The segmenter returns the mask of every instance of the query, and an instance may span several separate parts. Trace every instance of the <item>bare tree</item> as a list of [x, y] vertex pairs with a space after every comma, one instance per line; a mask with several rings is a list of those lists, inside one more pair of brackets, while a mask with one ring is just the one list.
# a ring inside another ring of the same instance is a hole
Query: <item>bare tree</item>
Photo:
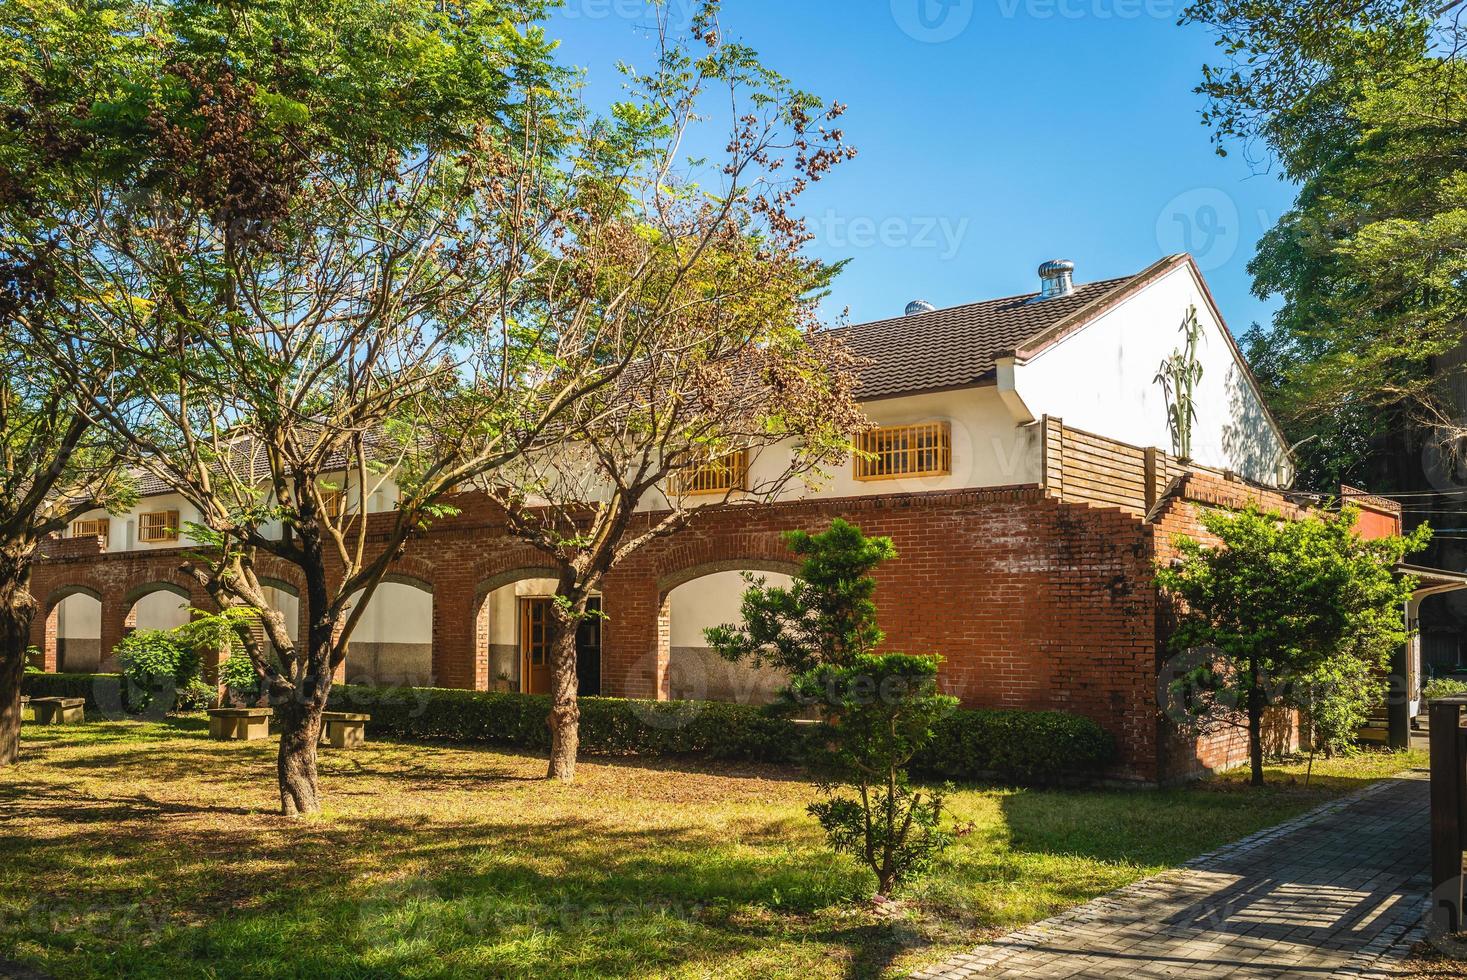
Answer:
[[[509, 530], [543, 550], [558, 570], [551, 647], [550, 779], [573, 779], [578, 741], [576, 634], [605, 575], [650, 540], [673, 533], [709, 506], [734, 506], [770, 500], [848, 451], [849, 433], [864, 423], [852, 396], [851, 359], [834, 339], [817, 334], [816, 301], [835, 270], [802, 254], [810, 235], [790, 210], [799, 193], [836, 163], [853, 155], [839, 130], [825, 128], [843, 109], [826, 107], [759, 63], [752, 51], [721, 38], [712, 3], [703, 8], [685, 37], [662, 30], [660, 58], [653, 72], [629, 79], [642, 102], [624, 117], [639, 120], [634, 135], [622, 128], [614, 144], [637, 146], [624, 186], [635, 189], [622, 206], [585, 216], [553, 277], [540, 281], [552, 334], [592, 319], [601, 359], [632, 366], [572, 406], [555, 429], [556, 444], [529, 454], [478, 481], [506, 513]], [[682, 166], [677, 155], [703, 120], [704, 101], [730, 105], [725, 155], [712, 166]], [[711, 169], [716, 187], [699, 180]]]

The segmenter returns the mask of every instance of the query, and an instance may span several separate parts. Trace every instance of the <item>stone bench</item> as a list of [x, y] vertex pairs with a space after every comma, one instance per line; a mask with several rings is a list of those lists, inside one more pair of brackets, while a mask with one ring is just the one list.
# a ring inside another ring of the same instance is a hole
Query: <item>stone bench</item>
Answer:
[[77, 724], [84, 721], [84, 710], [85, 700], [81, 698], [43, 697], [29, 699], [29, 706], [36, 724], [45, 725], [56, 725]]
[[22, 722], [33, 722], [35, 717], [34, 713], [29, 704], [31, 698], [25, 695], [21, 695], [20, 700], [20, 717]]
[[327, 711], [322, 713], [321, 744], [328, 744], [334, 748], [349, 748], [362, 745], [366, 741], [365, 732], [365, 723], [371, 720], [369, 714]]
[[226, 708], [212, 709], [208, 711], [210, 736], [217, 740], [255, 741], [269, 738], [269, 725], [274, 713], [271, 708]]

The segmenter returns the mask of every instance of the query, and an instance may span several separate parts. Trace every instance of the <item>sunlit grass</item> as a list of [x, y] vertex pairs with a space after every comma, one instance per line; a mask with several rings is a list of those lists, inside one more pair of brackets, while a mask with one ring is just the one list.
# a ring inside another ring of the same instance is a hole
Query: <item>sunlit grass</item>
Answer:
[[1269, 788], [1252, 791], [1239, 774], [1165, 791], [962, 788], [949, 799], [956, 820], [972, 826], [928, 880], [909, 890], [894, 921], [864, 903], [871, 879], [850, 861], [830, 855], [804, 809], [816, 792], [793, 772], [772, 767], [583, 762], [574, 786], [546, 783], [537, 757], [493, 750], [381, 743], [321, 757], [327, 812], [311, 820], [287, 823], [275, 815], [273, 743], [223, 744], [208, 740], [197, 718], [160, 723], [102, 723], [64, 729], [27, 727], [24, 764], [0, 777], [0, 957], [25, 961], [56, 976], [440, 977], [493, 976], [894, 976], [1265, 827], [1347, 790], [1425, 761], [1409, 753], [1317, 762], [1307, 790], [1301, 762], [1271, 769]]

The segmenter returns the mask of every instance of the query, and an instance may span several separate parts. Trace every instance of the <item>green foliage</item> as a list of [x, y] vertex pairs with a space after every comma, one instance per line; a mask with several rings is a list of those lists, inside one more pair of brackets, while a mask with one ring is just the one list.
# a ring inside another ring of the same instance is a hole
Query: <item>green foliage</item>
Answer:
[[202, 661], [196, 650], [187, 645], [176, 630], [138, 630], [126, 636], [114, 651], [124, 680], [124, 703], [129, 712], [140, 713], [155, 705], [165, 712], [176, 710], [179, 695], [192, 682], [201, 679]]
[[924, 776], [956, 780], [995, 777], [1021, 783], [1043, 783], [1067, 777], [1082, 779], [1099, 776], [1115, 758], [1115, 740], [1096, 723], [1086, 718], [1056, 711], [984, 710], [959, 710], [948, 713], [935, 724], [933, 738], [913, 759], [912, 770]]
[[[862, 654], [845, 664], [824, 664], [795, 677], [790, 694], [798, 701], [819, 705], [828, 722], [823, 738], [811, 742], [806, 758], [828, 798], [809, 805], [809, 812], [819, 821], [835, 851], [854, 855], [876, 874], [878, 892], [884, 895], [926, 872], [935, 856], [953, 842], [953, 835], [940, 828], [944, 798], [943, 791], [915, 791], [910, 786], [907, 771], [917, 753], [932, 741], [935, 725], [957, 707], [957, 699], [939, 693], [937, 682], [938, 658], [893, 654], [882, 656]], [[843, 787], [855, 791], [854, 797], [840, 793]]]
[[1176, 350], [1161, 365], [1155, 380], [1163, 385], [1168, 403], [1168, 423], [1172, 437], [1174, 454], [1185, 461], [1191, 458], [1191, 442], [1193, 426], [1196, 420], [1195, 388], [1203, 375], [1203, 367], [1197, 355], [1202, 329], [1195, 306], [1191, 306], [1180, 328], [1184, 338], [1184, 345]]
[[[759, 707], [719, 702], [657, 702], [594, 697], [579, 700], [582, 712], [581, 749], [589, 755], [688, 756], [739, 761], [802, 762], [807, 739], [822, 737], [823, 724], [797, 722]], [[1063, 713], [1010, 710], [955, 710], [936, 724], [934, 738], [913, 758], [912, 770], [928, 777], [969, 781], [999, 776], [1020, 783], [1048, 783], [1068, 777], [1097, 777], [1113, 757], [1113, 741], [1092, 721]], [[419, 741], [510, 746], [538, 750], [548, 747], [549, 700], [546, 696], [424, 688], [376, 688], [334, 684], [329, 709], [370, 713], [375, 734]], [[78, 685], [90, 675], [75, 675]], [[44, 675], [47, 680], [70, 675]]]
[[1432, 680], [1423, 687], [1423, 697], [1428, 701], [1467, 693], [1467, 681], [1446, 677], [1440, 677]]
[[[1431, 532], [1423, 527], [1410, 537], [1365, 541], [1354, 532], [1357, 511], [1289, 520], [1252, 508], [1240, 512], [1204, 511], [1201, 524], [1220, 543], [1214, 546], [1179, 537], [1177, 565], [1158, 569], [1158, 583], [1177, 603], [1178, 622], [1170, 641], [1173, 649], [1189, 658], [1173, 685], [1174, 703], [1196, 724], [1232, 723], [1239, 708], [1246, 712], [1255, 782], [1261, 782], [1262, 711], [1269, 706], [1301, 707], [1312, 701], [1319, 704], [1334, 739], [1351, 704], [1370, 693], [1359, 681], [1365, 668], [1379, 670], [1394, 649], [1407, 640], [1402, 611], [1415, 583], [1393, 571], [1405, 555], [1424, 548]], [[1326, 705], [1321, 688], [1332, 690], [1339, 703]]]
[[[802, 727], [755, 707], [717, 702], [658, 702], [594, 697], [580, 699], [580, 751], [588, 755], [690, 756], [743, 761], [790, 762], [804, 736]], [[371, 713], [373, 732], [410, 739], [503, 745], [542, 750], [551, 744], [547, 721], [551, 704], [548, 696], [422, 688], [384, 689], [334, 685], [330, 695], [329, 709]]]
[[87, 713], [101, 712], [106, 715], [116, 716], [121, 715], [123, 678], [117, 674], [28, 673], [23, 679], [22, 692], [32, 697], [51, 697], [84, 698]]
[[898, 556], [890, 538], [866, 538], [858, 527], [837, 517], [827, 530], [813, 535], [803, 531], [788, 532], [783, 538], [793, 554], [802, 559], [800, 571], [789, 588], [767, 587], [755, 575], [744, 575], [750, 586], [742, 600], [742, 624], [718, 626], [704, 631], [709, 646], [731, 661], [746, 661], [755, 666], [769, 665], [796, 675], [822, 665], [844, 665], [875, 650], [885, 636], [876, 624], [875, 580], [870, 573], [878, 564]]
[[1460, 439], [1464, 426], [1451, 392], [1463, 377], [1460, 359], [1441, 359], [1459, 346], [1467, 299], [1460, 277], [1467, 259], [1467, 92], [1462, 82], [1463, 21], [1414, 0], [1367, 0], [1346, 4], [1321, 4], [1305, 0], [1195, 0], [1183, 18], [1213, 26], [1228, 63], [1208, 68], [1200, 90], [1211, 99], [1205, 118], [1214, 126], [1220, 145], [1236, 137], [1264, 150], [1300, 188], [1294, 206], [1264, 235], [1250, 268], [1258, 295], [1283, 299], [1270, 331], [1254, 328], [1246, 344], [1267, 390], [1300, 446], [1301, 476], [1317, 487], [1358, 479], [1379, 448], [1371, 440], [1396, 435], [1407, 422], [1438, 429], [1442, 446]]
[[1354, 751], [1360, 730], [1368, 720], [1372, 708], [1384, 703], [1389, 687], [1382, 670], [1385, 658], [1370, 659], [1347, 647], [1300, 678], [1298, 700], [1308, 728], [1308, 741], [1312, 748], [1330, 755]]

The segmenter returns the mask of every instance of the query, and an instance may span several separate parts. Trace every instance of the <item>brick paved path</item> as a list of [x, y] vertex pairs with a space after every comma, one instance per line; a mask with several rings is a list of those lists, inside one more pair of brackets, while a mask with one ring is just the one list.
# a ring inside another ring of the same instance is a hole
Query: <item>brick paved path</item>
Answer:
[[1180, 869], [1129, 886], [916, 975], [920, 978], [1211, 978], [1373, 977], [1414, 941], [1429, 889], [1428, 782], [1423, 772], [1382, 783], [1195, 860]]

